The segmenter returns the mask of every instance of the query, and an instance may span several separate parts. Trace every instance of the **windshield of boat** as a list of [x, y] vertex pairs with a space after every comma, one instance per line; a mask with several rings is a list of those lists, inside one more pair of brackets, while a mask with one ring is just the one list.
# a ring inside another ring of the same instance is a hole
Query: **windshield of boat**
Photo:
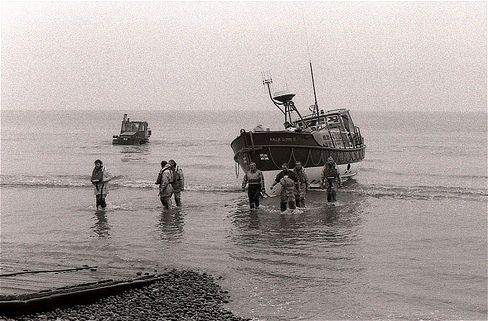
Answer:
[[345, 130], [349, 131], [348, 126], [343, 126], [339, 114], [334, 114], [330, 115], [321, 115], [318, 117], [305, 117], [303, 121], [296, 121], [295, 126], [300, 127], [309, 127], [313, 130], [324, 128], [335, 129], [335, 128], [339, 129], [343, 131]]
[[139, 122], [124, 122], [122, 126], [122, 131], [135, 131], [144, 130], [144, 128], [143, 123]]

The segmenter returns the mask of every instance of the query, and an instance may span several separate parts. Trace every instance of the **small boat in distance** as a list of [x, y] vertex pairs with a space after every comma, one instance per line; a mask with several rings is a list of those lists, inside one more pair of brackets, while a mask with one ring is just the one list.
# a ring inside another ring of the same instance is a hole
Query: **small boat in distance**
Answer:
[[151, 132], [146, 121], [130, 121], [126, 114], [124, 114], [121, 127], [120, 135], [114, 135], [112, 143], [115, 145], [138, 145], [148, 143]]
[[259, 126], [250, 131], [240, 129], [240, 135], [232, 141], [231, 146], [233, 150], [235, 162], [245, 171], [249, 171], [249, 163], [254, 162], [264, 175], [266, 190], [270, 188], [283, 163], [287, 163], [290, 169], [294, 167], [296, 162], [300, 161], [305, 168], [309, 179], [310, 187], [319, 189], [321, 182], [321, 175], [322, 169], [330, 155], [337, 164], [341, 180], [345, 180], [357, 174], [360, 166], [360, 162], [364, 159], [366, 146], [359, 127], [355, 126], [348, 109], [343, 108], [325, 111], [318, 108], [312, 71], [312, 83], [314, 88], [315, 103], [309, 107], [311, 114], [302, 117], [292, 100], [295, 94], [288, 92], [282, 92], [271, 94], [270, 84], [273, 80], [269, 77], [264, 77], [263, 84], [267, 86], [269, 95], [273, 103], [284, 114], [284, 130], [271, 130]]

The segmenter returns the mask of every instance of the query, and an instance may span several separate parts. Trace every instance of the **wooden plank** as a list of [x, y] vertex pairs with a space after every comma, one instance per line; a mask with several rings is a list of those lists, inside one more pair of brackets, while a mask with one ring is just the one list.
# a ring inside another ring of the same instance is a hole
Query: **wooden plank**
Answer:
[[[0, 264], [0, 295], [19, 295], [30, 294], [83, 284], [98, 282], [106, 280], [125, 280], [158, 272], [153, 268], [149, 270], [141, 266], [117, 267], [99, 267], [92, 269], [86, 266], [69, 266], [65, 264], [59, 264], [53, 265], [49, 263], [37, 262], [28, 262], [2, 261]], [[72, 269], [68, 271], [47, 272], [57, 270], [66, 270]], [[21, 272], [22, 273], [8, 276], [9, 274]], [[79, 268], [85, 268], [80, 270]]]

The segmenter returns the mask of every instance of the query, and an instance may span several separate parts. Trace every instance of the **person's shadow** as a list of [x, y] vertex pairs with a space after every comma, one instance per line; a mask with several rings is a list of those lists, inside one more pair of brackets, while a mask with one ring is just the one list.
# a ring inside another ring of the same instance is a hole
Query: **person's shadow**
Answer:
[[107, 219], [105, 211], [101, 210], [97, 210], [95, 213], [95, 222], [94, 226], [92, 226], [93, 231], [95, 232], [97, 236], [101, 238], [105, 238], [110, 236], [110, 226]]

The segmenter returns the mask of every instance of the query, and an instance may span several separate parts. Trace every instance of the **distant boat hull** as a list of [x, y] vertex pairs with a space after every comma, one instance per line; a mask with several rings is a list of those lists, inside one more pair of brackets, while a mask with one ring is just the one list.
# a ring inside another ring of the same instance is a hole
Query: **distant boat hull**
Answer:
[[149, 139], [142, 138], [138, 137], [132, 137], [116, 136], [118, 137], [114, 137], [112, 143], [114, 145], [140, 145], [149, 143]]

